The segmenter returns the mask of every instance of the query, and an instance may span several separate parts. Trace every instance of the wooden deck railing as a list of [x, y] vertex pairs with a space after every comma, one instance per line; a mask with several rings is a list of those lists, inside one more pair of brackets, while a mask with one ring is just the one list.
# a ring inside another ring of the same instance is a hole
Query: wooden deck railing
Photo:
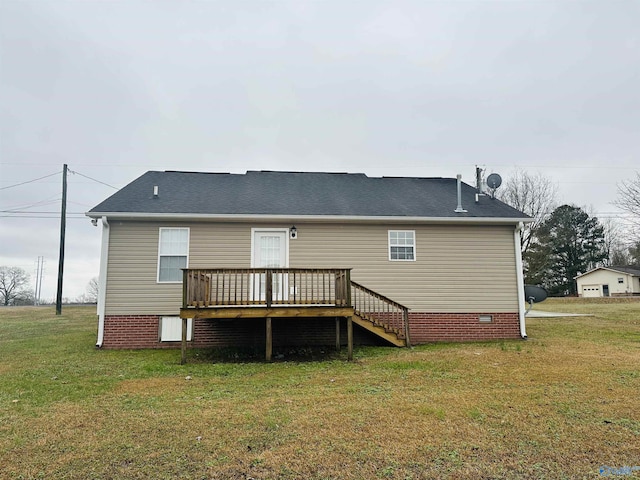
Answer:
[[232, 307], [313, 306], [342, 307], [353, 308], [355, 313], [362, 318], [404, 339], [405, 346], [410, 346], [408, 318], [408, 308], [378, 293], [350, 280], [350, 269], [314, 269], [292, 268], [207, 269], [189, 268], [183, 270], [183, 309], [190, 309]]
[[351, 294], [352, 304], [356, 313], [357, 314], [375, 324], [382, 326], [388, 331], [404, 337], [406, 346], [410, 346], [408, 315], [408, 308], [386, 297], [355, 282], [351, 281]]
[[310, 269], [292, 268], [204, 269], [190, 268], [183, 270], [183, 308], [198, 308], [232, 306], [253, 306], [296, 305], [351, 306], [350, 269]]

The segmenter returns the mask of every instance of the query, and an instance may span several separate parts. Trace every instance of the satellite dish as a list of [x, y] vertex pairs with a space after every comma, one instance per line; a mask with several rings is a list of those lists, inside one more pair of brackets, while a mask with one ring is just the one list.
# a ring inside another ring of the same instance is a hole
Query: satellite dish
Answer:
[[493, 173], [488, 176], [486, 181], [487, 185], [491, 190], [491, 197], [495, 199], [495, 192], [497, 188], [501, 185], [502, 181], [502, 179], [500, 175], [496, 173]]
[[537, 286], [529, 285], [525, 285], [525, 300], [529, 303], [529, 307], [525, 313], [528, 313], [531, 309], [534, 303], [538, 303], [543, 301], [547, 298], [548, 294], [544, 288]]
[[525, 285], [525, 298], [528, 302], [537, 303], [544, 301], [548, 295], [547, 291], [543, 288], [538, 286], [529, 285]]
[[501, 182], [502, 184], [502, 179], [500, 175], [496, 173], [493, 173], [488, 176], [486, 181], [488, 187], [494, 190], [501, 186]]

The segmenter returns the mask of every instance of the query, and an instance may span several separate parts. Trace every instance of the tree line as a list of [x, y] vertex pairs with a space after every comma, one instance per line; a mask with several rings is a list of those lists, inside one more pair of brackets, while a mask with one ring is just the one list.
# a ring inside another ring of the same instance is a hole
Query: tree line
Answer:
[[640, 172], [635, 178], [622, 182], [618, 187], [618, 197], [614, 204], [627, 213], [630, 220], [629, 224], [623, 225], [614, 219], [602, 221], [578, 206], [565, 204], [557, 205], [557, 187], [547, 178], [540, 174], [533, 175], [519, 170], [515, 175], [507, 180], [499, 198], [532, 217], [533, 221], [523, 228], [521, 239], [525, 279], [525, 283], [544, 286], [551, 295], [577, 295], [576, 276], [599, 266], [640, 266]]
[[[30, 283], [30, 275], [23, 269], [18, 267], [0, 266], [0, 305], [7, 306], [35, 305], [36, 301], [33, 289]], [[92, 278], [89, 282], [86, 288], [86, 292], [74, 299], [63, 298], [63, 303], [96, 303], [98, 298], [98, 278]], [[52, 300], [50, 301], [42, 301], [41, 304], [52, 304], [56, 302]]]

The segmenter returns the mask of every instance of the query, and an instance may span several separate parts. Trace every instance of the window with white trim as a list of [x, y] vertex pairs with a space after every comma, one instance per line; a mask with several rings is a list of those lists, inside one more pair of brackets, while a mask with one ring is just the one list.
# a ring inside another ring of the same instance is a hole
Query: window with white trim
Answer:
[[160, 227], [159, 232], [158, 263], [158, 272], [157, 279], [158, 283], [177, 283], [182, 282], [183, 277], [181, 268], [187, 268], [188, 264], [189, 238], [189, 228], [170, 228]]
[[415, 261], [416, 257], [415, 246], [415, 231], [400, 231], [388, 230], [389, 252], [389, 260], [394, 261]]

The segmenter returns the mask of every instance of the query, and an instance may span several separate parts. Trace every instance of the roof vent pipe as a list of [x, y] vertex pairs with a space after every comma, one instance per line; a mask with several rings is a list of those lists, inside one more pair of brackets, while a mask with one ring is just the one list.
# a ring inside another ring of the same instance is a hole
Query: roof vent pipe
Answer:
[[458, 204], [456, 209], [455, 210], [456, 213], [464, 213], [468, 211], [464, 209], [463, 209], [462, 205], [461, 182], [462, 175], [458, 173], [457, 178], [457, 198]]
[[153, 194], [154, 198], [158, 198], [159, 188], [156, 184], [153, 188]]

